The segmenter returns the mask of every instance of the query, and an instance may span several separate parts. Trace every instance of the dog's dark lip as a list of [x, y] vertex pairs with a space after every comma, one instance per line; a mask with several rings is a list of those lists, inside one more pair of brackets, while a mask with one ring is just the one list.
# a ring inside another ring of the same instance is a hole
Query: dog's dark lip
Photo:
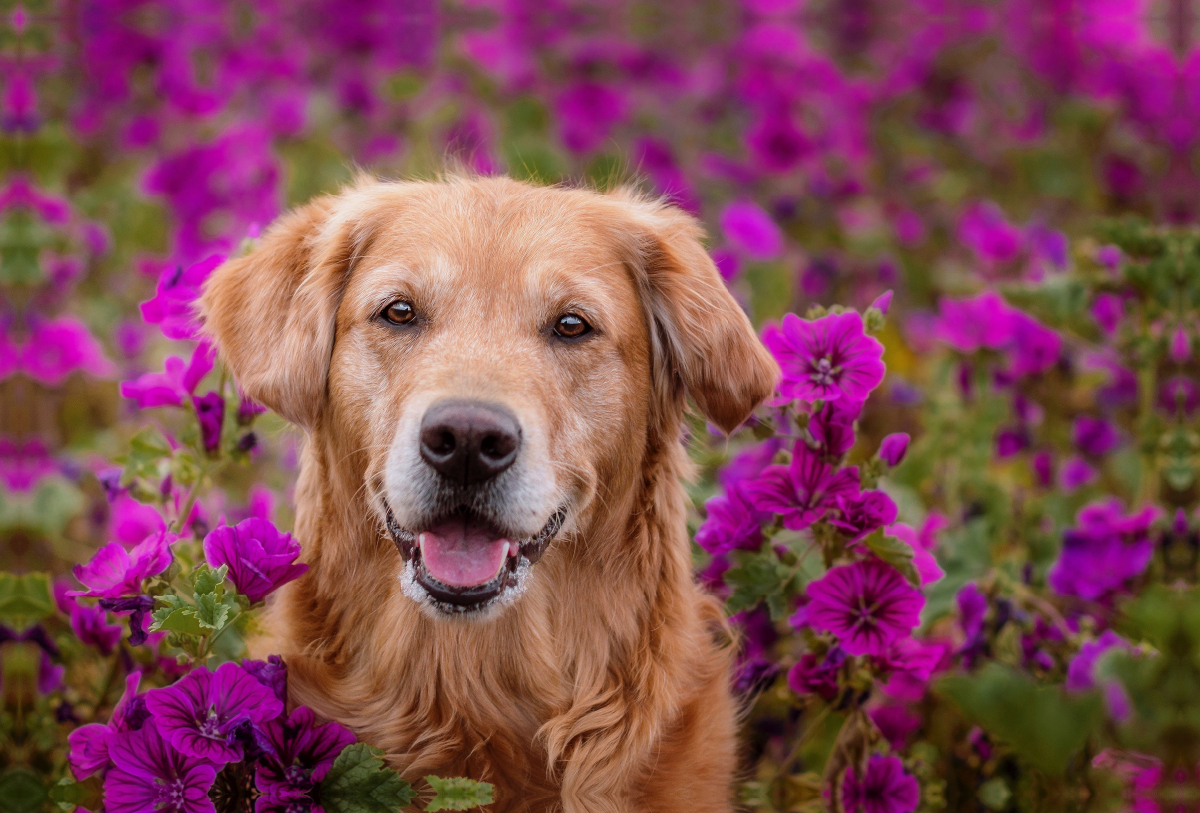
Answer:
[[565, 522], [566, 507], [558, 509], [537, 534], [518, 542], [519, 555], [509, 557], [496, 576], [490, 582], [465, 588], [446, 584], [429, 574], [421, 559], [421, 552], [416, 533], [400, 527], [385, 499], [384, 503], [387, 528], [403, 559], [415, 563], [415, 579], [436, 603], [453, 612], [461, 612], [483, 608], [516, 583], [517, 571], [521, 564], [535, 565]]

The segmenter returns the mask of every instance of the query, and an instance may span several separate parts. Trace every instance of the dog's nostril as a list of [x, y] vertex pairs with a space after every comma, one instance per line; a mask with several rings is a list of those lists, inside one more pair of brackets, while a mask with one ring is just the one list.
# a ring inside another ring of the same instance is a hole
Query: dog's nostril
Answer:
[[420, 453], [425, 462], [448, 479], [465, 486], [485, 481], [508, 469], [515, 460], [521, 441], [520, 425], [510, 411], [500, 405], [474, 401], [445, 401], [431, 407], [423, 417], [420, 434]]

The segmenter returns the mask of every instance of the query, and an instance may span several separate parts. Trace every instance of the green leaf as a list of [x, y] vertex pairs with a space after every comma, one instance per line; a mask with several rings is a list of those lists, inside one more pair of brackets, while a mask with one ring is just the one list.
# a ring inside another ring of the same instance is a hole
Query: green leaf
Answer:
[[734, 552], [733, 557], [737, 565], [726, 572], [724, 576], [726, 582], [733, 590], [727, 602], [727, 611], [731, 614], [756, 606], [761, 600], [766, 603], [773, 619], [777, 620], [787, 613], [787, 593], [793, 582], [791, 569], [782, 563], [774, 551], [769, 549], [760, 553]]
[[1002, 810], [1007, 807], [1012, 797], [1012, 793], [1004, 779], [1000, 777], [995, 777], [981, 784], [976, 795], [980, 802], [986, 807], [992, 810]]
[[149, 631], [167, 630], [191, 635], [200, 636], [207, 634], [196, 614], [196, 608], [186, 602], [177, 595], [165, 595], [157, 597], [158, 601], [166, 604], [152, 613], [153, 622]]
[[453, 810], [466, 810], [493, 803], [494, 785], [463, 778], [439, 778], [435, 776], [426, 776], [425, 781], [435, 790], [435, 796], [426, 807], [426, 811]]
[[968, 718], [1011, 747], [1028, 763], [1048, 774], [1061, 776], [1072, 756], [1082, 748], [1089, 734], [1102, 718], [1102, 704], [1097, 694], [1068, 695], [1058, 686], [1037, 685], [1027, 674], [993, 662], [974, 675], [952, 675], [937, 681], [936, 691], [956, 704]]
[[37, 775], [21, 768], [14, 768], [0, 775], [0, 813], [32, 813], [42, 808], [47, 798], [47, 791]]
[[393, 813], [410, 804], [417, 796], [410, 784], [382, 762], [383, 751], [362, 743], [354, 743], [341, 751], [319, 789], [321, 804], [328, 813]]
[[914, 554], [912, 548], [906, 543], [895, 537], [885, 535], [880, 528], [868, 536], [864, 541], [867, 546], [875, 555], [895, 568], [911, 583], [915, 586], [921, 586], [920, 577], [913, 563]]
[[98, 775], [81, 782], [71, 782], [65, 779], [50, 788], [49, 795], [51, 800], [61, 805], [73, 805], [82, 807], [88, 810], [97, 810], [103, 806], [103, 781]]
[[223, 585], [228, 571], [227, 563], [215, 570], [205, 563], [196, 570], [194, 593], [198, 597], [205, 594], [212, 594], [217, 593], [217, 588]]
[[55, 607], [51, 592], [49, 575], [45, 573], [32, 573], [19, 576], [11, 573], [0, 573], [0, 616], [19, 629], [52, 615], [55, 611]]
[[128, 485], [137, 477], [155, 477], [158, 473], [158, 465], [160, 461], [171, 456], [172, 452], [171, 447], [156, 429], [148, 428], [137, 433], [130, 441], [130, 451], [119, 460], [125, 464], [121, 480], [122, 484]]
[[229, 620], [231, 612], [236, 606], [234, 599], [230, 596], [219, 597], [212, 593], [196, 596], [195, 617], [201, 626], [214, 630], [222, 628]]

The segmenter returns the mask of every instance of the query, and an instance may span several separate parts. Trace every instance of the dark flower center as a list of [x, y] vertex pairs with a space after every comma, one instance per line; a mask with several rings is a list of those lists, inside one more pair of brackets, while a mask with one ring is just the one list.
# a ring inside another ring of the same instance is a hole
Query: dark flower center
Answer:
[[221, 721], [214, 708], [210, 708], [206, 719], [200, 721], [199, 728], [199, 733], [206, 737], [219, 740], [224, 740], [225, 738], [220, 731]]

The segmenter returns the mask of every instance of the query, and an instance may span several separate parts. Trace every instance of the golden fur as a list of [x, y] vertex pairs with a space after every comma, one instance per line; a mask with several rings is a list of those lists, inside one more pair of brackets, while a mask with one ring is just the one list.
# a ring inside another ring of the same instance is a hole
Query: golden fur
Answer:
[[[247, 256], [225, 262], [210, 279], [201, 302], [207, 327], [244, 391], [305, 429], [307, 438], [296, 495], [296, 529], [310, 572], [279, 592], [268, 615], [269, 637], [255, 648], [284, 654], [292, 699], [352, 728], [361, 739], [384, 749], [407, 777], [464, 775], [496, 784], [495, 811], [729, 811], [735, 765], [735, 703], [728, 684], [731, 653], [721, 607], [694, 583], [681, 480], [691, 471], [681, 438], [685, 391], [712, 422], [731, 432], [772, 389], [779, 372], [700, 244], [699, 225], [678, 209], [633, 193], [534, 187], [508, 178], [457, 178], [434, 182], [362, 182], [338, 195], [322, 197], [280, 218]], [[400, 554], [385, 530], [381, 493], [399, 419], [431, 393], [487, 397], [510, 405], [547, 440], [541, 448], [554, 483], [571, 504], [566, 524], [532, 572], [526, 594], [485, 619], [434, 618], [399, 589]], [[373, 316], [397, 293], [409, 297], [427, 318], [420, 330], [402, 335], [381, 328]], [[545, 329], [567, 307], [584, 311], [597, 330], [593, 341], [555, 346]]]

